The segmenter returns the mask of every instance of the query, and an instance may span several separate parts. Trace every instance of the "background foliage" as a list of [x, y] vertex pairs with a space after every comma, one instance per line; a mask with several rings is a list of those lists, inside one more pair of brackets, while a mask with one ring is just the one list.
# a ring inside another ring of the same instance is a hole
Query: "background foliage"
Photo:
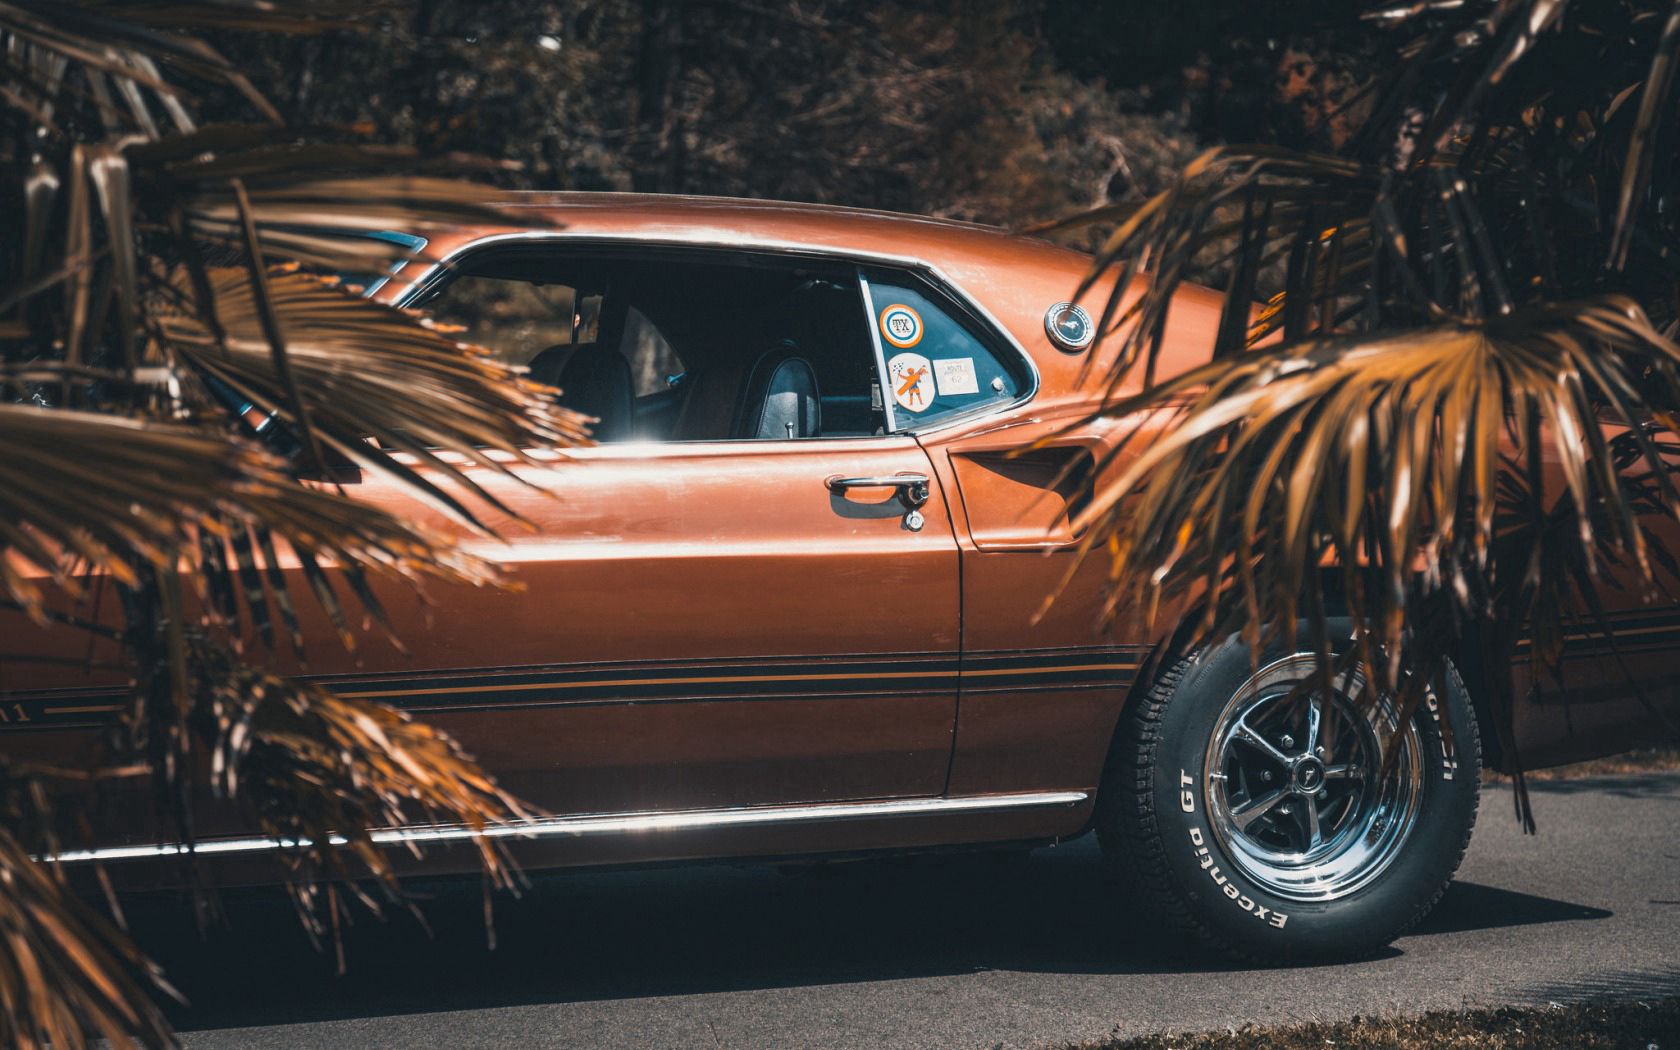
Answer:
[[1074, 209], [1155, 192], [1208, 140], [1329, 141], [1318, 110], [1350, 77], [1358, 47], [1343, 48], [1325, 26], [1347, 21], [1346, 5], [1196, 0], [1163, 19], [1157, 4], [1095, 0], [940, 0], [928, 3], [811, 0], [787, 5], [671, 0], [581, 0], [577, 3], [428, 0], [389, 8], [373, 34], [328, 33], [286, 40], [230, 39], [225, 47], [301, 123], [366, 124], [379, 140], [413, 145], [428, 153], [474, 152], [521, 163], [495, 179], [522, 188], [708, 193], [865, 206], [1007, 224], [1058, 217]]

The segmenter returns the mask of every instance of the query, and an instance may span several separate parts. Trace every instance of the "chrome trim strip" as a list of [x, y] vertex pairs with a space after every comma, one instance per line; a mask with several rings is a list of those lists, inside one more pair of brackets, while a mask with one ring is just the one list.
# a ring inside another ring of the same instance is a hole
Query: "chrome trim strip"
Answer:
[[[1008, 405], [979, 406], [980, 410], [959, 412], [929, 428], [903, 431], [917, 436], [934, 434], [968, 422], [983, 415], [1000, 414], [1030, 403], [1041, 388], [1041, 374], [1035, 359], [995, 315], [935, 265], [919, 257], [863, 251], [818, 244], [743, 237], [736, 239], [678, 238], [668, 234], [575, 234], [554, 230], [527, 230], [489, 235], [464, 244], [425, 268], [392, 299], [393, 306], [408, 307], [463, 255], [496, 245], [525, 243], [536, 244], [553, 243], [589, 247], [628, 246], [658, 248], [724, 250], [753, 254], [806, 256], [837, 263], [859, 263], [891, 266], [917, 271], [968, 310], [1025, 364], [1028, 378], [1025, 389]], [[883, 400], [886, 404], [889, 393], [883, 388]]]
[[[393, 846], [467, 841], [477, 838], [533, 840], [553, 837], [610, 834], [639, 834], [746, 826], [813, 823], [897, 817], [932, 816], [1029, 808], [1072, 807], [1088, 800], [1086, 792], [1069, 791], [814, 804], [553, 817], [477, 830], [459, 825], [382, 829], [371, 834], [376, 845]], [[251, 837], [207, 840], [191, 848], [180, 844], [155, 844], [68, 851], [43, 859], [60, 863], [102, 862], [164, 858], [189, 854], [204, 856], [253, 853], [296, 847], [304, 842]], [[334, 835], [331, 844], [344, 845], [345, 839]]]
[[888, 374], [885, 355], [876, 321], [875, 306], [871, 287], [861, 268], [855, 268], [854, 278], [861, 293], [865, 310], [865, 323], [870, 335], [876, 369], [876, 381], [880, 386], [886, 433], [897, 433], [899, 429], [897, 424], [892, 387], [892, 377]]

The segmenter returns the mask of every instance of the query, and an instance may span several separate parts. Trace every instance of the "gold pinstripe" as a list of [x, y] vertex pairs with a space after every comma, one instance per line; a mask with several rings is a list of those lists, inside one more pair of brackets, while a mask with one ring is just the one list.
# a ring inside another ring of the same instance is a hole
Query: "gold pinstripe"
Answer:
[[700, 684], [771, 684], [779, 682], [840, 681], [882, 678], [949, 678], [1018, 675], [1024, 674], [1045, 675], [1096, 670], [1136, 670], [1139, 664], [1104, 663], [1064, 665], [1046, 668], [1010, 668], [967, 671], [949, 670], [928, 671], [848, 672], [790, 675], [691, 676], [656, 678], [606, 679], [585, 681], [446, 686], [415, 689], [362, 690], [335, 690], [340, 696], [360, 698], [397, 697], [501, 692], [606, 689], [630, 686]]

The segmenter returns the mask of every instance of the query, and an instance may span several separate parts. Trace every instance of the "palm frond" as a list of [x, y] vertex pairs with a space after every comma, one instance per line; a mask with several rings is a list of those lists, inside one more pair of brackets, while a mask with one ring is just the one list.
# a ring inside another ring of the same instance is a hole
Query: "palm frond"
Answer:
[[155, 965], [145, 959], [117, 928], [91, 908], [65, 881], [59, 869], [41, 859], [57, 851], [50, 787], [43, 772], [0, 762], [0, 882], [6, 889], [0, 896], [0, 1044], [24, 1050], [79, 1050], [101, 1044], [119, 1050], [174, 1048], [178, 1044], [165, 1018], [150, 997], [153, 991], [174, 994]]
[[191, 130], [193, 123], [183, 105], [186, 91], [172, 83], [165, 70], [237, 92], [262, 118], [279, 125], [281, 117], [236, 65], [190, 31], [224, 30], [302, 35], [352, 27], [378, 5], [348, 3], [343, 0], [250, 3], [239, 0], [201, 0], [193, 4], [126, 4], [13, 0], [0, 6], [0, 71], [34, 118], [49, 126], [54, 113], [76, 103], [91, 104], [110, 135], [136, 132], [156, 138], [160, 133], [162, 115], [180, 131]]
[[1654, 140], [1667, 110], [1672, 108], [1672, 93], [1677, 65], [1680, 61], [1680, 2], [1671, 7], [1652, 57], [1649, 73], [1640, 89], [1641, 97], [1636, 123], [1629, 137], [1610, 249], [1610, 264], [1618, 268], [1625, 266], [1635, 230], [1636, 213], [1643, 204], [1657, 158]]
[[[1568, 497], [1590, 575], [1599, 572], [1594, 548], [1625, 555], [1648, 582], [1656, 576], [1638, 516], [1652, 507], [1629, 505], [1630, 485], [1672, 506], [1672, 449], [1646, 436], [1651, 423], [1635, 393], [1645, 375], [1656, 375], [1676, 395], [1680, 348], [1657, 332], [1632, 301], [1615, 298], [1527, 309], [1477, 326], [1457, 325], [1400, 332], [1388, 337], [1304, 341], [1215, 361], [1111, 406], [1117, 415], [1155, 410], [1176, 412], [1142, 449], [1127, 448], [1075, 525], [1086, 530], [1086, 550], [1110, 548], [1133, 607], [1151, 608], [1196, 598], [1203, 619], [1200, 637], [1231, 627], [1223, 615], [1234, 611], [1252, 639], [1290, 630], [1333, 564], [1342, 576], [1341, 595], [1396, 655], [1415, 576], [1468, 595], [1467, 577], [1483, 573], [1498, 535], [1499, 472], [1534, 455], [1558, 464], [1565, 488], [1540, 498]], [[1625, 430], [1638, 454], [1638, 478], [1614, 456], [1601, 428], [1608, 423]], [[1177, 397], [1187, 399], [1178, 409], [1159, 409]]]
[[7, 554], [0, 562], [0, 585], [11, 599], [38, 616], [43, 610], [43, 581], [74, 591], [80, 577], [92, 570], [128, 587], [140, 586], [146, 571], [180, 565], [203, 572], [201, 532], [224, 542], [248, 527], [282, 539], [294, 556], [419, 580], [433, 577], [484, 583], [495, 578], [483, 561], [455, 552], [446, 541], [378, 509], [296, 483], [281, 460], [253, 446], [199, 428], [126, 419], [101, 414], [0, 404], [0, 445], [10, 453], [0, 459], [0, 536]]
[[[501, 789], [450, 737], [387, 705], [337, 696], [316, 685], [283, 678], [244, 665], [224, 648], [200, 641], [191, 656], [192, 725], [209, 760], [210, 786], [221, 796], [235, 799], [262, 834], [289, 845], [281, 852], [294, 902], [312, 938], [335, 940], [344, 908], [354, 900], [378, 913], [380, 902], [357, 887], [358, 880], [371, 878], [390, 902], [402, 900], [388, 849], [372, 841], [372, 831], [408, 825], [450, 825], [479, 831], [531, 817], [524, 807]], [[473, 838], [489, 884], [511, 889], [514, 873], [497, 838]]]
[[[1563, 623], [1584, 615], [1606, 625], [1596, 588], [1610, 580], [1650, 597], [1673, 582], [1674, 555], [1653, 541], [1653, 518], [1680, 518], [1674, 475], [1680, 409], [1680, 352], [1666, 335], [1680, 315], [1680, 235], [1671, 162], [1680, 134], [1671, 86], [1680, 24], [1635, 1], [1506, 0], [1495, 5], [1389, 4], [1370, 13], [1398, 57], [1362, 90], [1371, 114], [1343, 151], [1328, 157], [1253, 145], [1208, 151], [1159, 196], [1086, 216], [1114, 227], [1079, 292], [1109, 287], [1100, 328], [1110, 345], [1097, 415], [1128, 419], [1132, 435], [1093, 480], [1084, 553], [1108, 552], [1115, 582], [1108, 611], [1154, 616], [1164, 635], [1204, 640], [1239, 630], [1256, 646], [1306, 620], [1320, 626], [1332, 605], [1350, 614], [1367, 675], [1381, 687], [1399, 687], [1402, 661], [1422, 680], [1435, 680], [1445, 659], [1491, 634], [1498, 642], [1486, 659], [1507, 745], [1512, 694], [1508, 669], [1520, 636], [1535, 637], [1538, 660], [1557, 660]], [[1212, 274], [1227, 293], [1205, 366], [1161, 375], [1179, 290]]]
[[[391, 454], [405, 452], [484, 500], [495, 501], [458, 466], [436, 453], [439, 448], [460, 452], [481, 468], [511, 474], [507, 461], [486, 454], [492, 448], [526, 460], [528, 447], [572, 446], [589, 440], [583, 418], [554, 404], [553, 390], [530, 381], [476, 349], [464, 347], [400, 310], [368, 301], [330, 283], [297, 271], [270, 277], [264, 298], [244, 270], [211, 270], [209, 283], [222, 333], [219, 340], [196, 314], [180, 312], [159, 315], [159, 331], [168, 353], [238, 393], [259, 412], [299, 426], [306, 417], [321, 441], [340, 455], [403, 478], [468, 521], [474, 520], [465, 505]], [[283, 382], [263, 326], [265, 302], [284, 341], [286, 358], [297, 377], [291, 385]]]
[[[554, 406], [551, 392], [427, 327], [422, 319], [363, 299], [299, 270], [381, 272], [412, 250], [368, 233], [433, 231], [462, 223], [517, 225], [494, 207], [495, 191], [437, 177], [471, 165], [289, 130], [240, 70], [193, 31], [314, 32], [343, 25], [383, 5], [219, 0], [190, 5], [0, 0], [0, 147], [22, 177], [5, 183], [20, 234], [0, 250], [0, 600], [50, 626], [120, 642], [133, 675], [132, 708], [97, 763], [145, 775], [183, 841], [193, 841], [195, 788], [212, 787], [237, 801], [262, 832], [299, 844], [286, 852], [296, 902], [312, 935], [333, 928], [358, 877], [371, 876], [395, 900], [393, 869], [369, 831], [415, 819], [482, 827], [521, 818], [522, 810], [448, 738], [386, 707], [356, 702], [240, 664], [237, 655], [253, 630], [264, 645], [304, 643], [290, 587], [307, 587], [349, 646], [354, 639], [339, 591], [347, 586], [373, 622], [384, 619], [370, 576], [493, 582], [489, 567], [421, 528], [303, 477], [330, 473], [333, 454], [390, 473], [472, 525], [471, 497], [488, 498], [458, 462], [510, 474], [530, 446], [584, 442], [583, 420]], [[90, 1033], [120, 1046], [173, 1044], [147, 993], [144, 964], [117, 933], [71, 912], [57, 881], [44, 881], [14, 837], [24, 818], [0, 813], [0, 875], [13, 887], [0, 910], [0, 1041], [79, 1048]], [[114, 584], [117, 611], [48, 605], [53, 591], [75, 592], [90, 577]], [[197, 93], [223, 94], [251, 123], [203, 125]], [[498, 848], [480, 844], [489, 883], [506, 886], [512, 874]]]

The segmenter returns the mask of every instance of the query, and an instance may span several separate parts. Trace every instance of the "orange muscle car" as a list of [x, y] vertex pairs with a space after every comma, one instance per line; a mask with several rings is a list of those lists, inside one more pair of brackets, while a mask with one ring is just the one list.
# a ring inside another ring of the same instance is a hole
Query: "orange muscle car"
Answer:
[[[1090, 262], [1075, 252], [979, 226], [847, 209], [695, 198], [550, 193], [516, 199], [556, 223], [555, 230], [462, 228], [383, 280], [372, 295], [426, 310], [563, 391], [562, 402], [598, 418], [598, 447], [540, 456], [525, 486], [487, 471], [476, 478], [537, 528], [504, 527], [505, 542], [467, 541], [523, 584], [522, 590], [433, 588], [430, 605], [392, 593], [389, 614], [412, 652], [312, 645], [308, 671], [344, 694], [391, 701], [453, 734], [514, 793], [549, 813], [507, 839], [522, 862], [536, 867], [1054, 843], [1093, 831], [1135, 874], [1136, 906], [1250, 958], [1324, 956], [1381, 945], [1424, 913], [1451, 877], [1471, 831], [1481, 766], [1507, 762], [1478, 722], [1476, 663], [1405, 727], [1385, 704], [1355, 704], [1356, 680], [1305, 707], [1281, 702], [1311, 660], [1289, 650], [1270, 652], [1257, 672], [1234, 640], [1140, 678], [1150, 639], [1134, 617], [1097, 632], [1105, 559], [1092, 558], [1042, 618], [1037, 613], [1068, 571], [1082, 471], [1127, 430], [1125, 421], [1065, 428], [1090, 410], [1096, 387], [1080, 381], [1095, 335], [1092, 316], [1068, 299]], [[1532, 704], [1519, 717], [1517, 744], [1530, 766], [1612, 752], [1641, 740], [1645, 710], [1584, 637], [1568, 706]], [[67, 667], [30, 682], [2, 681], [5, 746], [36, 753], [69, 751], [115, 714], [111, 680]], [[1680, 632], [1680, 613], [1625, 609], [1623, 657], [1668, 704], [1674, 692], [1666, 654]], [[1213, 343], [1219, 297], [1189, 290], [1170, 315], [1168, 369], [1195, 364]], [[359, 497], [446, 531], [458, 527], [398, 482], [370, 474], [353, 488]], [[385, 829], [383, 840], [425, 842], [432, 871], [474, 863], [459, 827]], [[200, 843], [206, 854], [253, 870], [280, 845], [233, 829]], [[153, 868], [174, 849], [138, 830], [82, 857]], [[1386, 767], [1378, 747], [1386, 737], [1401, 753]], [[1442, 747], [1441, 721], [1452, 720], [1456, 748]]]

